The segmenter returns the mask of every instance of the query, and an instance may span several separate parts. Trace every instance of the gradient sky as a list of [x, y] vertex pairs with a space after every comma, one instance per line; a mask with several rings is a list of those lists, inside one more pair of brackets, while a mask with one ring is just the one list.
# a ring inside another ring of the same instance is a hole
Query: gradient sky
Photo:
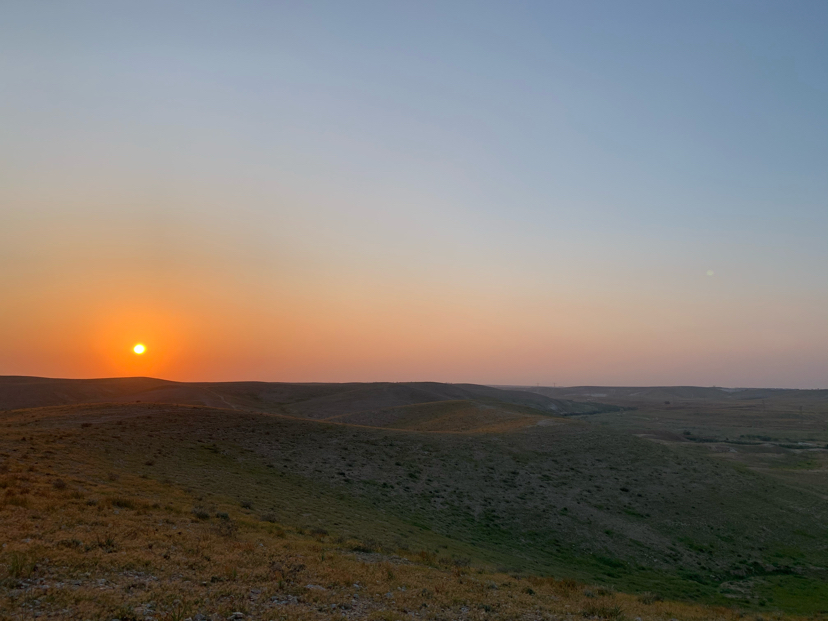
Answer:
[[[0, 21], [0, 374], [84, 377], [146, 375], [181, 380], [361, 381], [427, 380], [486, 383], [828, 387], [828, 2], [817, 1], [269, 2], [34, 2], [4, 1]], [[148, 347], [140, 358], [129, 351], [139, 341]]]

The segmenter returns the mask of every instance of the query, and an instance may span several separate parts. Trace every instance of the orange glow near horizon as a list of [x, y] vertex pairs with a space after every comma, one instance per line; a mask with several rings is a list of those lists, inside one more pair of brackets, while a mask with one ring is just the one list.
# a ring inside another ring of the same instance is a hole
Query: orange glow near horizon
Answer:
[[[249, 285], [256, 295], [239, 289], [235, 283], [192, 279], [184, 286], [153, 289], [143, 282], [141, 289], [154, 291], [138, 303], [133, 297], [134, 282], [115, 287], [109, 282], [84, 282], [62, 294], [52, 291], [32, 305], [36, 312], [17, 314], [18, 331], [10, 332], [0, 356], [0, 373], [62, 377], [149, 376], [182, 381], [439, 381], [502, 384], [590, 385], [723, 384], [714, 380], [738, 369], [756, 378], [751, 384], [772, 384], [776, 366], [761, 366], [761, 351], [774, 343], [739, 326], [739, 306], [716, 305], [714, 313], [702, 313], [699, 306], [639, 291], [637, 301], [619, 305], [602, 304], [602, 294], [586, 292], [566, 298], [546, 292], [453, 290], [435, 284], [409, 289], [368, 282], [341, 289], [308, 286], [277, 294]], [[136, 355], [135, 344], [145, 345], [144, 354]], [[59, 316], [48, 314], [54, 307], [63, 309]], [[747, 384], [735, 376], [732, 385]]]

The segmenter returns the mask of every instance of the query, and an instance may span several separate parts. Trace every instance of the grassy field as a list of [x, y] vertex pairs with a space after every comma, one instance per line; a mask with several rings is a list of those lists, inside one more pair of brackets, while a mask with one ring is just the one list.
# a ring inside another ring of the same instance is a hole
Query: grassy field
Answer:
[[[0, 412], [0, 461], [4, 469], [0, 517], [5, 525], [0, 560], [7, 567], [5, 614], [32, 615], [36, 610], [76, 618], [187, 618], [200, 610], [225, 615], [238, 611], [259, 618], [332, 616], [450, 618], [584, 617], [661, 619], [734, 618], [738, 609], [766, 616], [828, 612], [826, 498], [817, 492], [716, 458], [700, 443], [663, 444], [603, 426], [505, 405], [493, 428], [491, 407], [458, 402], [426, 405], [392, 419], [420, 430], [379, 428], [225, 409], [147, 404], [97, 404]], [[299, 554], [303, 572], [287, 580], [277, 569]], [[328, 574], [335, 565], [348, 579]], [[692, 602], [729, 607], [707, 609]]]
[[526, 388], [556, 398], [609, 401], [624, 407], [623, 411], [598, 413], [580, 418], [610, 429], [669, 444], [679, 449], [707, 453], [711, 456], [745, 466], [753, 471], [781, 480], [788, 486], [808, 488], [812, 492], [828, 496], [828, 416], [828, 390], [730, 389], [687, 387], [626, 388], [584, 387], [580, 388]]

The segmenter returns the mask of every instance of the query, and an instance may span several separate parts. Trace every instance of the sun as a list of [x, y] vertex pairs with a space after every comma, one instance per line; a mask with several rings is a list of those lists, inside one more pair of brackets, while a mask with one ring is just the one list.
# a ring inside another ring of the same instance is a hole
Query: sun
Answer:
[[142, 344], [136, 344], [133, 348], [134, 353], [139, 355], [144, 353], [146, 349], [144, 345]]

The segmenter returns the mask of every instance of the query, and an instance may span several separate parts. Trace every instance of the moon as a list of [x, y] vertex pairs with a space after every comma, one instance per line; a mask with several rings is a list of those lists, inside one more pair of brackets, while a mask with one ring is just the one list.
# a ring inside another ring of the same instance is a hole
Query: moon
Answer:
[[136, 344], [133, 348], [134, 353], [139, 355], [144, 353], [146, 349], [144, 345], [142, 344]]

